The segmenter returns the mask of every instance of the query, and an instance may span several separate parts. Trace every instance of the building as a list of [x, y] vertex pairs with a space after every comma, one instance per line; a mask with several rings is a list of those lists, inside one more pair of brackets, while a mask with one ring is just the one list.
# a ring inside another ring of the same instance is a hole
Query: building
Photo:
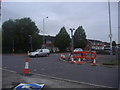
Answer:
[[[54, 46], [54, 44], [55, 36], [53, 36], [47, 35], [49, 36], [45, 36], [45, 47], [51, 51], [52, 52], [54, 52], [59, 51], [57, 47]], [[42, 37], [43, 39], [43, 36]]]
[[105, 43], [99, 40], [94, 40], [88, 39], [88, 40], [91, 44], [91, 49], [98, 50], [104, 50], [105, 44]]
[[[99, 40], [86, 39], [88, 40], [88, 45], [86, 46], [90, 47], [86, 49], [89, 50], [89, 49], [100, 50], [104, 50], [104, 47], [109, 46], [110, 46], [110, 43], [106, 42], [103, 42]], [[54, 52], [57, 51], [58, 51], [60, 50], [56, 47], [54, 45], [55, 36], [53, 36], [47, 35], [49, 36], [45, 36], [45, 44], [46, 48], [47, 48]]]

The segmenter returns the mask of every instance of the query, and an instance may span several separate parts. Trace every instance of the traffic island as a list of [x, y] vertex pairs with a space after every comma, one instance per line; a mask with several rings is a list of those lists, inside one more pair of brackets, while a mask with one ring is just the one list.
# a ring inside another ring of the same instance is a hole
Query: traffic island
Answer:
[[105, 62], [101, 63], [104, 65], [120, 65], [120, 62], [119, 64], [118, 60], [114, 60]]
[[118, 67], [120, 64], [120, 62], [117, 60], [113, 60], [111, 61], [107, 61], [102, 63], [102, 65], [110, 68]]

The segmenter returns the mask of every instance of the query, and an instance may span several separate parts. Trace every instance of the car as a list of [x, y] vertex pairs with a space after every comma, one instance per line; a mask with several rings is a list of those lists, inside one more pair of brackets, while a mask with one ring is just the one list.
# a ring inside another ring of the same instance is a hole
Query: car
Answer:
[[[105, 53], [106, 53], [110, 54], [111, 52], [111, 50], [109, 46], [108, 48], [104, 48]], [[112, 47], [112, 54], [115, 55], [117, 51], [117, 49], [114, 45], [114, 47]]]
[[82, 51], [84, 50], [80, 48], [76, 48], [75, 50], [74, 48], [74, 52], [77, 52]]
[[45, 56], [49, 56], [50, 52], [50, 50], [48, 49], [38, 49], [33, 52], [30, 52], [29, 56], [32, 57]]
[[106, 47], [108, 48], [104, 48], [105, 53], [110, 54], [110, 47]]

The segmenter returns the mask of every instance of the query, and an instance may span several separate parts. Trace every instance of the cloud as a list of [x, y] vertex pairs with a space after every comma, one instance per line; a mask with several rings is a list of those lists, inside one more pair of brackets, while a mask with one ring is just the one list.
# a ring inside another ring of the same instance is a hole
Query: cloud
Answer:
[[[46, 19], [45, 20], [45, 26], [46, 34], [53, 35], [55, 36], [58, 33], [62, 26], [65, 26], [69, 34], [70, 34], [70, 32], [69, 28], [77, 28], [77, 27], [82, 25], [85, 30], [87, 34], [87, 38], [96, 39], [98, 39], [104, 41], [109, 41], [109, 37], [108, 36], [109, 32], [108, 13], [108, 3], [106, 2], [67, 2], [19, 2], [21, 3], [16, 2], [12, 2], [8, 3], [9, 2], [4, 2], [3, 5], [3, 11], [2, 9], [3, 15], [3, 21], [7, 20], [10, 18], [14, 19], [18, 18], [29, 17], [34, 21], [42, 33], [43, 23], [43, 18], [47, 16], [50, 18]], [[114, 31], [112, 31], [113, 35], [113, 39], [115, 40], [119, 39], [116, 36], [118, 27], [117, 24], [117, 8], [117, 3], [113, 2], [111, 4], [111, 9], [112, 25], [112, 29], [114, 29]]]

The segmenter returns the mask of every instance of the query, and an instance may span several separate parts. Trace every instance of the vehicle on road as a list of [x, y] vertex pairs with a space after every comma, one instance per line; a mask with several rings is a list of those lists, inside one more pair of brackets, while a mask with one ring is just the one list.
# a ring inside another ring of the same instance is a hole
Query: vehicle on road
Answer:
[[[112, 54], [115, 55], [117, 51], [117, 47], [113, 46], [115, 47], [112, 47]], [[105, 47], [104, 50], [106, 53], [110, 54], [110, 49], [111, 51], [110, 47]]]
[[37, 49], [36, 51], [32, 52], [30, 52], [29, 56], [32, 57], [45, 56], [49, 56], [50, 52], [50, 50], [48, 49]]
[[84, 50], [80, 48], [76, 48], [75, 50], [74, 48], [74, 52], [77, 52], [82, 51]]

